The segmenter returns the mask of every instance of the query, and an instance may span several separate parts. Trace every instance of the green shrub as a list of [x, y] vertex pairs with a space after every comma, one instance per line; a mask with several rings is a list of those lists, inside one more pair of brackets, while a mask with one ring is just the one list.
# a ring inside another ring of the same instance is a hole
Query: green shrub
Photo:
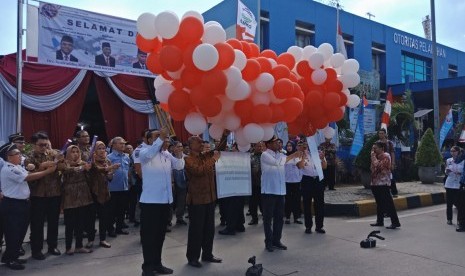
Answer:
[[370, 171], [371, 161], [371, 150], [374, 143], [379, 140], [379, 138], [377, 134], [365, 141], [364, 145], [354, 161], [355, 166], [365, 171]]
[[434, 167], [442, 163], [442, 157], [437, 145], [434, 139], [433, 131], [429, 127], [422, 137], [419, 144], [415, 157], [415, 165], [422, 167]]

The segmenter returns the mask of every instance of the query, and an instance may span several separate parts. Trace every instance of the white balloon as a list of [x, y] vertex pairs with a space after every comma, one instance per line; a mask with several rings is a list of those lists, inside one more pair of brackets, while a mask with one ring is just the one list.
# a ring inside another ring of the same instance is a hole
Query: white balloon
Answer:
[[204, 43], [199, 45], [198, 45], [194, 50], [192, 59], [195, 66], [199, 69], [203, 71], [208, 71], [214, 68], [217, 64], [219, 59], [219, 55], [218, 52], [214, 46], [210, 44]]
[[335, 55], [334, 53], [330, 59], [330, 62], [333, 68], [337, 68], [342, 66], [344, 63], [345, 59], [344, 55], [340, 53], [336, 53]]
[[224, 128], [224, 118], [225, 114], [224, 112], [220, 112], [219, 114], [213, 117], [208, 117], [208, 122], [214, 124], [215, 124]]
[[274, 133], [274, 125], [276, 124], [261, 124], [262, 129], [263, 127], [264, 132], [263, 141], [267, 141], [271, 139], [273, 137]]
[[310, 56], [308, 60], [309, 60], [309, 64], [312, 69], [317, 69], [321, 67], [324, 63], [324, 57], [322, 53], [316, 52]]
[[259, 92], [266, 92], [270, 90], [274, 86], [275, 82], [273, 75], [270, 74], [266, 72], [265, 73], [261, 73], [255, 81], [255, 86]]
[[220, 26], [216, 25], [212, 25], [205, 27], [205, 28], [202, 40], [204, 43], [208, 43], [213, 45], [220, 42], [225, 42], [226, 40], [226, 33], [224, 29]]
[[323, 129], [323, 134], [326, 139], [332, 139], [335, 134], [335, 129], [332, 128], [328, 126], [327, 127]]
[[343, 65], [342, 66], [342, 74], [355, 73], [357, 73], [359, 69], [359, 64], [357, 60], [353, 59], [347, 59], [349, 60], [345, 60]]
[[360, 103], [360, 98], [359, 96], [355, 94], [351, 94], [348, 98], [347, 105], [349, 108], [353, 108], [357, 107]]
[[245, 68], [247, 60], [247, 59], [244, 53], [241, 51], [237, 49], [234, 49], [235, 55], [235, 59], [233, 65], [234, 66], [238, 68], [241, 71]]
[[245, 125], [243, 129], [246, 140], [250, 143], [256, 143], [263, 140], [264, 132], [263, 128], [259, 125], [254, 123], [250, 123], [246, 125]]
[[240, 70], [236, 67], [234, 66], [232, 66], [227, 69], [222, 71], [224, 72], [226, 76], [228, 81], [227, 83], [227, 87], [234, 87], [238, 85], [242, 79], [242, 74]]
[[155, 95], [156, 97], [158, 101], [159, 101], [162, 103], [167, 103], [168, 101], [168, 99], [171, 94], [175, 89], [169, 82], [164, 82], [166, 83], [161, 84], [157, 90], [156, 88]]
[[166, 11], [159, 13], [156, 17], [155, 22], [155, 26], [158, 31], [159, 34], [162, 38], [169, 39], [173, 38], [175, 36], [179, 29], [179, 19], [177, 15], [173, 12], [171, 11]]
[[327, 74], [325, 70], [321, 69], [316, 69], [318, 70], [313, 71], [311, 75], [312, 82], [317, 85], [321, 85], [322, 84], [326, 81], [327, 77]]
[[221, 24], [219, 22], [215, 21], [209, 21], [204, 24], [204, 28], [205, 28], [212, 25], [216, 25], [221, 27]]
[[188, 132], [194, 135], [198, 135], [203, 133], [207, 126], [207, 123], [205, 119], [200, 113], [192, 112], [187, 115], [185, 119], [184, 124], [185, 127]]
[[173, 79], [177, 80], [181, 78], [181, 74], [185, 67], [184, 65], [177, 71], [167, 71], [167, 74]]
[[302, 59], [304, 59], [308, 60], [312, 54], [316, 52], [317, 51], [317, 47], [316, 49], [315, 47], [311, 45], [308, 45], [304, 47], [302, 53]]
[[233, 110], [234, 106], [234, 101], [233, 101], [226, 96], [222, 95], [220, 96], [218, 96], [218, 98], [221, 102], [222, 106], [222, 111], [226, 112], [231, 111]]
[[343, 89], [342, 91], [347, 97], [350, 96], [350, 90], [348, 89]]
[[250, 144], [244, 145], [239, 145], [238, 143], [238, 150], [241, 152], [245, 152], [249, 151], [251, 146]]
[[168, 83], [169, 81], [165, 79], [162, 75], [159, 75], [155, 78], [154, 83], [154, 88], [157, 89], [164, 83]]
[[221, 139], [224, 130], [220, 125], [216, 124], [212, 124], [209, 129], [209, 133], [212, 138], [217, 140]]
[[233, 101], [238, 101], [243, 100], [249, 97], [251, 93], [251, 88], [249, 84], [245, 81], [241, 79], [239, 83], [239, 84], [234, 87], [227, 87], [225, 93], [228, 98]]
[[233, 113], [228, 113], [224, 118], [224, 126], [225, 128], [231, 130], [229, 131], [234, 131], [241, 127], [240, 126], [241, 121], [239, 117]]
[[326, 60], [330, 59], [334, 52], [334, 49], [332, 45], [328, 43], [322, 43], [318, 48], [318, 52], [322, 53], [324, 57], [324, 60]]
[[343, 84], [343, 89], [348, 88], [352, 88], [357, 86], [360, 82], [360, 76], [356, 73], [347, 73], [349, 74], [344, 74], [338, 77], [338, 78]]
[[137, 30], [140, 35], [146, 39], [152, 39], [156, 37], [157, 37], [158, 33], [155, 25], [156, 15], [155, 15], [151, 13], [143, 13], [138, 17], [137, 22]]
[[238, 129], [234, 131], [234, 135], [235, 141], [238, 145], [245, 146], [248, 144], [249, 144], [246, 139], [243, 130], [243, 128], [238, 128]]
[[294, 46], [289, 47], [287, 51], [289, 53], [295, 58], [295, 62], [297, 63], [302, 59], [303, 49], [300, 47], [294, 45]]
[[263, 104], [265, 105], [269, 105], [271, 101], [270, 94], [271, 93], [264, 93], [256, 91], [258, 92], [252, 92], [252, 101], [254, 104], [255, 105]]
[[191, 10], [192, 11], [188, 11], [182, 16], [182, 20], [183, 19], [187, 17], [194, 17], [198, 19], [202, 22], [203, 25], [204, 23], [204, 19], [203, 17], [199, 12]]
[[272, 68], [274, 68], [278, 65], [276, 61], [277, 60], [271, 59], [273, 58], [268, 58], [268, 59], [271, 64]]

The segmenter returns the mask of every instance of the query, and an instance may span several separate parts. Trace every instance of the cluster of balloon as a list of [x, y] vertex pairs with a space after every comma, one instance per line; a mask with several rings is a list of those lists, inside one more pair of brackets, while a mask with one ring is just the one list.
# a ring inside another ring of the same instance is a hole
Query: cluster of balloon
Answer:
[[226, 40], [226, 32], [218, 22], [211, 21], [204, 23], [202, 15], [193, 11], [186, 12], [180, 20], [174, 12], [166, 11], [156, 15], [149, 13], [142, 13], [137, 20], [138, 34], [136, 40], [138, 47], [148, 53], [147, 68], [152, 72], [159, 75], [155, 80], [156, 96], [164, 110], [168, 111], [174, 120], [184, 120], [186, 129], [193, 135], [201, 134], [206, 128], [208, 122], [212, 123], [208, 133], [215, 139], [220, 138], [225, 128], [234, 131], [236, 142], [245, 151], [250, 143], [271, 139], [274, 132], [274, 124], [281, 121], [292, 122], [302, 113], [305, 96], [298, 82], [299, 75], [292, 71], [296, 64], [294, 56], [288, 52], [278, 55], [270, 50], [260, 51], [256, 44], [234, 39]]
[[292, 46], [286, 51], [293, 56], [296, 61], [296, 65], [294, 69], [298, 76], [298, 83], [304, 95], [303, 110], [296, 120], [288, 124], [288, 133], [297, 135], [302, 133], [308, 136], [313, 136], [318, 129], [322, 129], [326, 138], [331, 138], [334, 134], [334, 130], [326, 125], [331, 122], [336, 122], [343, 118], [346, 106], [353, 108], [357, 106], [360, 102], [359, 96], [350, 93], [349, 89], [358, 85], [360, 81], [360, 77], [357, 73], [359, 69], [359, 63], [354, 59], [346, 59], [341, 53], [334, 53], [333, 47], [327, 43], [323, 43], [317, 48], [310, 45], [304, 48]]

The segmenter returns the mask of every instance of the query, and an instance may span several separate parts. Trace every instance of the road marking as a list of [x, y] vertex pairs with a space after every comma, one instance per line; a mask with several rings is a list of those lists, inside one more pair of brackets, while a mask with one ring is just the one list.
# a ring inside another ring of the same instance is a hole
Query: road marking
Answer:
[[[415, 212], [407, 214], [400, 215], [397, 217], [402, 218], [420, 215], [425, 214], [432, 213], [445, 210], [446, 209], [445, 205], [444, 207], [434, 209], [426, 211]], [[363, 219], [356, 219], [346, 220], [346, 222], [368, 222], [373, 221], [373, 218], [365, 218]]]

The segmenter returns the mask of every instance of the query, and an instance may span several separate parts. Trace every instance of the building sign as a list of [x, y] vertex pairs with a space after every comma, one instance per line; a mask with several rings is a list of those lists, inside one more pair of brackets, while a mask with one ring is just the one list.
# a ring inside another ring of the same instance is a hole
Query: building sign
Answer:
[[354, 89], [358, 95], [365, 95], [365, 97], [369, 100], [379, 100], [380, 96], [380, 76], [378, 72], [373, 70], [374, 71], [371, 71], [359, 70], [358, 73], [360, 77], [360, 82]]
[[154, 76], [147, 68], [145, 64], [147, 54], [139, 51], [135, 42], [137, 31], [135, 21], [91, 12], [58, 5], [41, 2], [38, 11], [38, 62], [44, 64], [107, 72], [146, 76]]
[[[364, 130], [365, 134], [370, 133], [376, 131], [376, 110], [374, 105], [372, 104], [367, 105], [369, 106], [364, 107]], [[358, 118], [359, 108], [361, 107], [355, 107], [357, 108], [352, 108], [349, 110], [350, 128], [351, 130], [355, 132]]]
[[[393, 35], [393, 39], [394, 43], [424, 52], [425, 53], [432, 54], [432, 43], [407, 35], [398, 33], [394, 33]], [[446, 53], [445, 49], [438, 46], [437, 49], [437, 56], [440, 57], [446, 58]]]

